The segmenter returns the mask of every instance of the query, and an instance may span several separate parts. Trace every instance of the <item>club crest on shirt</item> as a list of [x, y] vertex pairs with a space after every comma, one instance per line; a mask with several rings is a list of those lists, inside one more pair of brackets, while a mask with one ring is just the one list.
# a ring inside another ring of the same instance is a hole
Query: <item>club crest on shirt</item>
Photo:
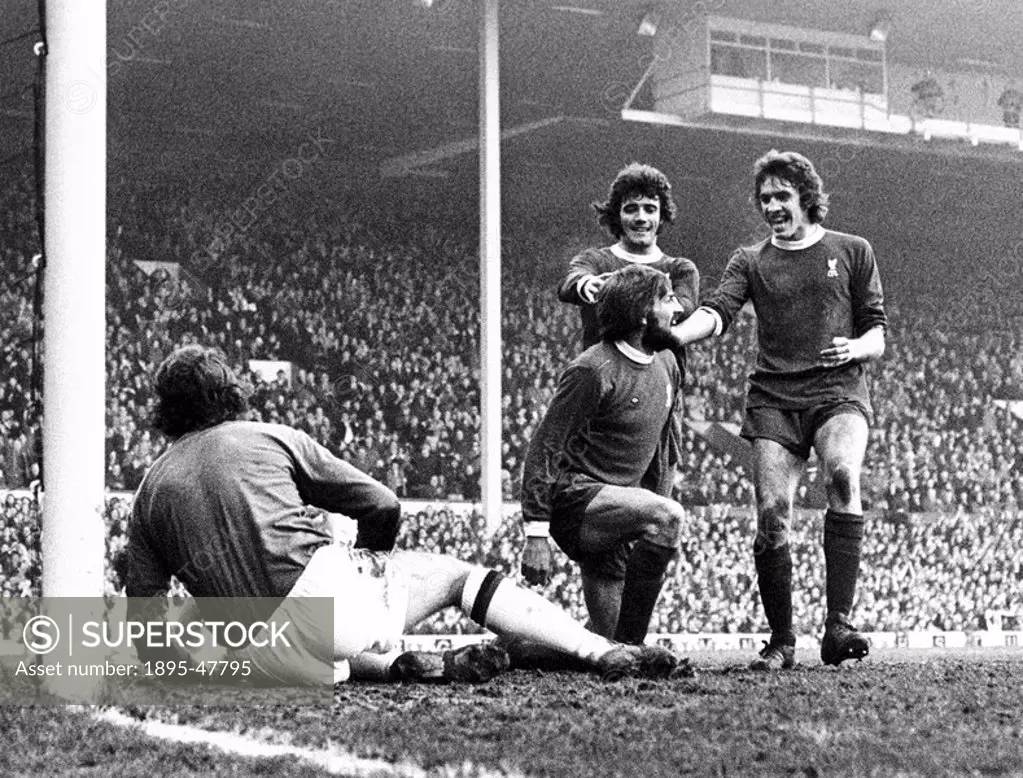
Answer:
[[830, 258], [827, 260], [828, 268], [827, 277], [832, 279], [832, 277], [836, 278], [839, 276], [837, 268], [838, 258]]

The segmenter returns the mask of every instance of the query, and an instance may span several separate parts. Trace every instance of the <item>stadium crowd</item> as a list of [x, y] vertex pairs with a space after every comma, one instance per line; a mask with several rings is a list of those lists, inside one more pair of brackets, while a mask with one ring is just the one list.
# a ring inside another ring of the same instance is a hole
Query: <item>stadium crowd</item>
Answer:
[[[147, 376], [173, 348], [192, 341], [220, 347], [252, 385], [251, 416], [298, 426], [408, 500], [479, 500], [478, 280], [475, 236], [451, 234], [427, 219], [400, 223], [334, 204], [320, 208], [287, 198], [244, 229], [225, 230], [227, 216], [181, 187], [138, 192], [118, 187], [110, 228], [107, 273], [107, 471], [113, 544], [127, 511], [120, 493], [132, 491], [167, 443], [146, 429], [152, 398]], [[998, 311], [963, 313], [938, 297], [890, 295], [888, 353], [871, 371], [876, 416], [865, 465], [864, 501], [875, 517], [856, 619], [866, 628], [976, 628], [981, 614], [1023, 588], [1018, 554], [1023, 524], [1023, 422], [1006, 403], [1023, 398], [1023, 300], [1006, 300]], [[695, 432], [701, 422], [738, 423], [754, 338], [752, 318], [744, 318], [722, 338], [692, 349], [688, 382], [686, 452], [676, 491], [695, 516], [652, 628], [667, 631], [752, 631], [755, 592], [748, 552], [752, 483], [739, 461]], [[545, 257], [543, 239], [510, 236], [503, 277], [503, 471], [505, 499], [515, 500], [522, 456], [564, 366], [578, 350], [577, 314], [552, 294], [563, 257]], [[40, 417], [31, 390], [39, 375], [33, 360], [35, 218], [31, 178], [25, 173], [3, 178], [4, 274], [0, 281], [0, 487], [24, 491], [40, 484]], [[478, 520], [440, 510], [409, 516], [401, 541], [516, 569], [522, 530], [511, 519], [486, 543]], [[38, 586], [38, 526], [31, 497], [7, 495], [0, 535], [0, 595], [24, 594]], [[810, 624], [817, 581], [797, 582], [797, 623]], [[249, 360], [288, 360], [295, 369], [268, 377], [249, 369]], [[558, 598], [581, 609], [581, 599], [563, 574], [550, 585]], [[800, 490], [800, 506], [819, 507], [812, 467]], [[796, 532], [820, 532], [819, 520], [809, 513]], [[822, 570], [804, 558], [796, 569]], [[137, 260], [167, 264], [140, 269]]]
[[[986, 614], [992, 611], [1023, 612], [1019, 595], [1023, 566], [1018, 550], [1023, 542], [1023, 513], [988, 507], [969, 513], [941, 513], [914, 521], [891, 521], [876, 516], [867, 536], [855, 618], [865, 631], [971, 631], [987, 628]], [[682, 633], [747, 633], [763, 631], [756, 600], [755, 571], [747, 550], [754, 522], [751, 509], [720, 505], [692, 508], [679, 557], [672, 565], [651, 625], [651, 632]], [[524, 542], [518, 512], [509, 513], [495, 531], [488, 531], [484, 517], [469, 507], [442, 503], [411, 503], [398, 537], [398, 547], [447, 553], [515, 575]], [[30, 496], [6, 494], [0, 531], [0, 597], [38, 596], [40, 577], [38, 502]], [[823, 554], [814, 539], [823, 531], [820, 511], [803, 511], [793, 531], [793, 556], [797, 563], [793, 605], [797, 630], [809, 635], [824, 615], [813, 611], [822, 602]], [[545, 593], [582, 620], [586, 616], [578, 577], [565, 556], [558, 554], [558, 567]], [[113, 493], [107, 501], [107, 557], [112, 560], [124, 545], [131, 496]], [[479, 629], [454, 609], [431, 618], [417, 628], [419, 632], [471, 632]], [[120, 591], [111, 565], [107, 564], [107, 592]]]

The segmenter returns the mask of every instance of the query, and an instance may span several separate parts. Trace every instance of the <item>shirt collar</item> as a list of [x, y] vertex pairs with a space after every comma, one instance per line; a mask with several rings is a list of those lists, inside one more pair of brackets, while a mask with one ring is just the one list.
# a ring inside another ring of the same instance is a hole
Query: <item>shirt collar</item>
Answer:
[[802, 250], [814, 245], [823, 239], [825, 231], [820, 224], [813, 224], [809, 229], [804, 237], [800, 240], [788, 241], [771, 236], [771, 244], [780, 249], [790, 251]]
[[636, 254], [626, 251], [621, 245], [616, 243], [610, 247], [611, 252], [617, 257], [626, 261], [635, 263], [648, 264], [656, 262], [663, 258], [663, 252], [659, 247], [655, 246], [653, 252], [649, 254]]
[[617, 340], [613, 343], [619, 351], [630, 360], [639, 364], [651, 364], [654, 360], [654, 354], [648, 354], [635, 348], [625, 341]]

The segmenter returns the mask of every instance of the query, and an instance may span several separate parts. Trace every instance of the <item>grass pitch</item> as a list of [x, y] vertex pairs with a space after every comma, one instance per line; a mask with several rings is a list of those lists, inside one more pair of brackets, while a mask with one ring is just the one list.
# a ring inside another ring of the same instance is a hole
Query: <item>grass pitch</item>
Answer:
[[[877, 650], [868, 659], [829, 669], [803, 651], [796, 670], [761, 675], [745, 669], [751, 656], [735, 653], [691, 654], [700, 671], [695, 679], [662, 682], [628, 681], [608, 685], [588, 675], [515, 671], [482, 686], [349, 684], [337, 687], [333, 707], [147, 708], [131, 712], [140, 719], [171, 721], [314, 749], [339, 746], [358, 758], [384, 760], [380, 774], [579, 776], [705, 776], [790, 775], [906, 776], [1023, 775], [1023, 648]], [[209, 747], [152, 741], [135, 731], [98, 722], [85, 712], [48, 708], [0, 709], [0, 729], [6, 733], [0, 760], [0, 774], [13, 776], [248, 775], [303, 776], [338, 774], [293, 757], [255, 759], [227, 754]]]

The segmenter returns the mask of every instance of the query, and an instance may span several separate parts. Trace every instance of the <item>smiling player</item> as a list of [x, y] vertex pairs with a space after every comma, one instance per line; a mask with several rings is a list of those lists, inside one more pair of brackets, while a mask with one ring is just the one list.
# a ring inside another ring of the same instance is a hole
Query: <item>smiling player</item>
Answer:
[[820, 659], [829, 666], [867, 655], [870, 644], [849, 623], [858, 574], [864, 528], [860, 491], [860, 473], [868, 437], [870, 410], [865, 363], [883, 356], [887, 323], [880, 278], [871, 245], [863, 238], [822, 228], [829, 202], [813, 164], [799, 153], [771, 151], [755, 163], [755, 201], [773, 235], [761, 243], [737, 250], [729, 260], [718, 288], [690, 318], [673, 330], [680, 345], [724, 332], [745, 303], [751, 299], [757, 318], [758, 356], [750, 379], [741, 434], [752, 442], [758, 521], [754, 552], [760, 594], [772, 636], [751, 667], [760, 670], [792, 668], [796, 642], [792, 621], [792, 565], [788, 537], [794, 492], [812, 448], [821, 461], [829, 506], [824, 518], [827, 615]]
[[[606, 201], [592, 204], [599, 222], [618, 242], [608, 247], [586, 249], [571, 260], [568, 272], [558, 289], [559, 300], [580, 306], [583, 350], [601, 340], [596, 311], [596, 302], [605, 282], [612, 272], [632, 264], [648, 265], [670, 276], [674, 293], [685, 314], [693, 313], [698, 303], [699, 275], [695, 264], [688, 259], [668, 257], [658, 246], [658, 238], [663, 228], [674, 221], [677, 211], [668, 178], [656, 168], [634, 162], [619, 172], [612, 183]], [[685, 348], [672, 348], [684, 379], [685, 365]]]

